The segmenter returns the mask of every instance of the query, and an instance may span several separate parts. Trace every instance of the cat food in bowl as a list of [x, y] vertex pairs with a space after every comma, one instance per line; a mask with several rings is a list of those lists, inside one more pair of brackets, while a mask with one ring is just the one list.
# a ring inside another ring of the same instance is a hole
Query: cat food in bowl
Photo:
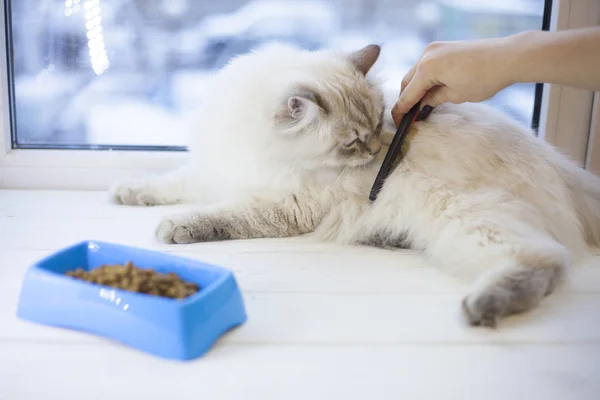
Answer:
[[169, 359], [188, 360], [205, 354], [223, 334], [245, 322], [247, 318], [242, 296], [232, 272], [220, 267], [166, 253], [95, 241], [85, 241], [59, 251], [34, 264], [28, 269], [20, 293], [17, 316], [25, 320], [47, 325], [79, 330], [102, 336], [151, 354]]
[[181, 299], [189, 296], [197, 292], [199, 288], [197, 284], [182, 280], [176, 273], [172, 272], [166, 274], [155, 271], [151, 269], [145, 269], [137, 267], [129, 260], [125, 265], [103, 265], [90, 271], [79, 268], [75, 270], [67, 271], [65, 274], [72, 277], [97, 284], [135, 292], [165, 297]]

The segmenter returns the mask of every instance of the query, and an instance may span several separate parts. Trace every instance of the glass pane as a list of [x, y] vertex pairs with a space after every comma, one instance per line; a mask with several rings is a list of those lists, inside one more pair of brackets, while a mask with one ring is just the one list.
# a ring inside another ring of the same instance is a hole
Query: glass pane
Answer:
[[[387, 80], [386, 86], [398, 90], [403, 75], [416, 60], [427, 43], [436, 40], [472, 39], [502, 36], [525, 30], [541, 29], [544, 0], [512, 0], [492, 1], [468, 0], [253, 0], [12, 0], [12, 31], [17, 144], [22, 146], [117, 145], [146, 146], [185, 146], [187, 132], [184, 120], [207, 94], [203, 91], [207, 80], [233, 56], [246, 52], [262, 42], [273, 40], [291, 42], [308, 49], [330, 48], [353, 50], [369, 43], [384, 44], [383, 51], [375, 70]], [[527, 124], [531, 122], [534, 99], [534, 84], [511, 86], [489, 101]]]

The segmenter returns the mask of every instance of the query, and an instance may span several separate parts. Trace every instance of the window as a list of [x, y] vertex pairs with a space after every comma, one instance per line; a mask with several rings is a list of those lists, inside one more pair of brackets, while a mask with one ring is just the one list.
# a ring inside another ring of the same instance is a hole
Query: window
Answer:
[[[5, 0], [8, 52], [12, 147], [18, 149], [76, 148], [91, 149], [180, 150], [185, 148], [187, 133], [185, 119], [206, 97], [205, 82], [233, 56], [246, 52], [262, 42], [273, 40], [290, 42], [309, 49], [328, 47], [351, 51], [369, 43], [382, 43], [384, 48], [375, 70], [387, 80], [387, 85], [397, 91], [403, 75], [417, 59], [425, 45], [431, 41], [496, 37], [525, 30], [542, 29], [545, 0], [513, 0], [491, 1], [465, 0], [267, 0]], [[536, 91], [534, 83], [511, 86], [488, 101], [528, 125], [533, 122]]]
[[[384, 43], [384, 50], [376, 68], [377, 73], [388, 78], [387, 85], [397, 92], [402, 77], [429, 41], [494, 37], [529, 29], [565, 30], [600, 24], [600, 1], [593, 0], [218, 0], [3, 0], [0, 11], [0, 188], [53, 189], [105, 189], [118, 178], [172, 170], [187, 160], [185, 117], [194, 111], [206, 95], [202, 89], [207, 79], [232, 56], [246, 51], [261, 42], [273, 39], [289, 41], [308, 48], [331, 47], [350, 51], [370, 42]], [[557, 85], [514, 85], [488, 101], [526, 124], [539, 125], [539, 137], [558, 147], [582, 165], [595, 166], [600, 156], [598, 149], [597, 108], [593, 93]]]

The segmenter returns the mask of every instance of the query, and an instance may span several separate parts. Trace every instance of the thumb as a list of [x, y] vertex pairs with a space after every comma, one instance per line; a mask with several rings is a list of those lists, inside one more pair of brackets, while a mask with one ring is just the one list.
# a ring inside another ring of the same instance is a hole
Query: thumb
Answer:
[[421, 101], [422, 107], [427, 105], [434, 108], [446, 102], [449, 102], [451, 97], [451, 90], [446, 86], [436, 86], [427, 92]]

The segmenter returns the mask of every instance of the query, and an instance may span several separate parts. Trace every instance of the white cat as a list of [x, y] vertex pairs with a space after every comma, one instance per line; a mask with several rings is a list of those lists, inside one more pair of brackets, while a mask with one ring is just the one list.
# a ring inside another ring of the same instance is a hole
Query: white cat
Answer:
[[376, 201], [372, 202], [367, 197], [394, 131], [378, 82], [366, 76], [378, 57], [381, 49], [373, 44], [349, 55], [328, 51], [309, 52], [282, 45], [269, 45], [235, 59], [213, 78], [208, 98], [194, 121], [189, 163], [186, 167], [166, 175], [115, 185], [110, 194], [119, 203], [134, 205], [153, 205], [189, 202], [218, 207], [165, 219], [156, 230], [159, 239], [168, 243], [187, 243], [219, 240], [293, 236], [310, 233], [316, 240], [387, 247], [409, 247], [420, 250], [440, 267], [477, 277], [473, 290], [464, 298], [462, 309], [470, 325], [494, 326], [499, 318], [531, 309], [553, 290], [566, 267], [578, 262], [587, 254], [587, 245], [600, 245], [600, 180], [579, 168], [524, 127], [487, 106], [471, 104], [438, 106], [426, 120], [413, 123], [404, 156], [390, 175]]

